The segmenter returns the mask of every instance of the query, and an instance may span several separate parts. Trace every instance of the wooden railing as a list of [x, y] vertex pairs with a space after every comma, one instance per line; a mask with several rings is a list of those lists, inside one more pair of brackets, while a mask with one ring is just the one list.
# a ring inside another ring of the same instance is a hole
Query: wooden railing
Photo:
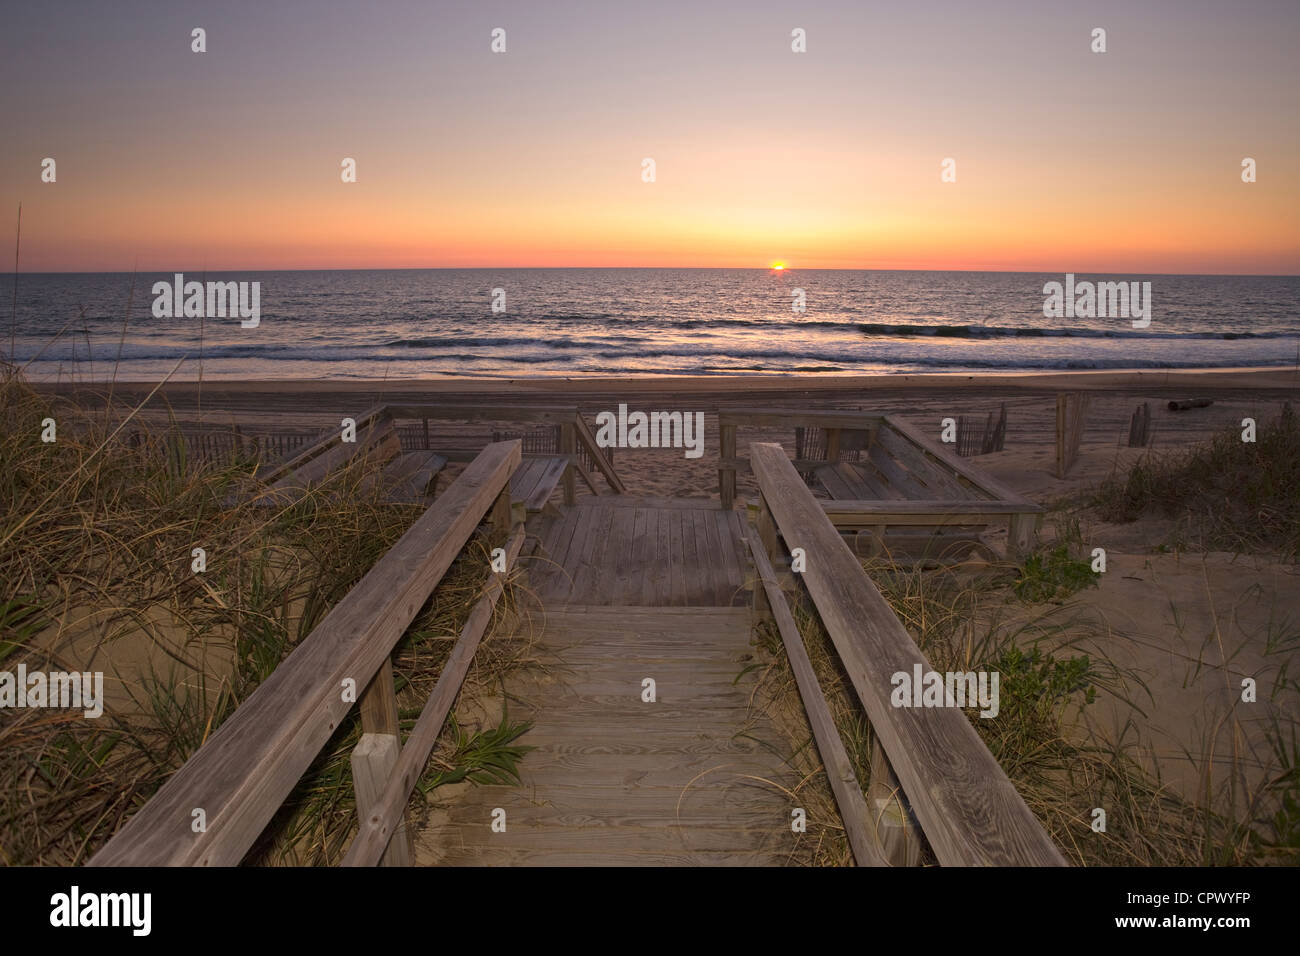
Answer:
[[[749, 538], [765, 596], [764, 609], [771, 608], [791, 657], [798, 685], [859, 864], [914, 862], [906, 840], [907, 818], [913, 814], [941, 865], [1062, 865], [1066, 862], [960, 709], [953, 707], [892, 707], [893, 674], [929, 670], [926, 660], [809, 491], [780, 444], [751, 444], [749, 459], [761, 491], [756, 528]], [[806, 564], [801, 577], [882, 748], [871, 775], [875, 809], [868, 809], [802, 648], [802, 642], [771, 567], [781, 552], [778, 534], [788, 549], [803, 548]], [[906, 813], [894, 813], [897, 829], [891, 837], [876, 824], [889, 806], [889, 796], [901, 792], [908, 805]]]
[[843, 411], [735, 410], [720, 412], [719, 492], [723, 508], [730, 508], [736, 492], [736, 475], [739, 470], [752, 470], [750, 460], [736, 455], [736, 433], [739, 426], [788, 427], [798, 429], [825, 429], [825, 443], [806, 441], [803, 446], [817, 445], [825, 457], [791, 460], [793, 468], [808, 473], [839, 459], [843, 445], [851, 444], [863, 466], [879, 472], [879, 482], [890, 485], [894, 497], [837, 498], [820, 503], [833, 524], [844, 534], [865, 534], [879, 541], [888, 527], [937, 529], [973, 525], [1006, 525], [1006, 555], [1018, 559], [1032, 550], [1043, 508], [954, 454], [897, 417]]
[[[394, 419], [417, 419], [422, 422], [424, 435], [429, 436], [429, 420], [507, 422], [533, 422], [557, 425], [560, 430], [558, 454], [570, 457], [570, 465], [562, 479], [566, 504], [572, 504], [575, 496], [575, 472], [594, 495], [600, 492], [586, 463], [591, 462], [602, 475], [613, 492], [622, 495], [626, 490], [610, 459], [598, 445], [579, 409], [573, 406], [462, 405], [447, 403], [432, 403], [417, 405], [390, 405], [385, 408]], [[466, 456], [464, 450], [438, 448], [439, 453], [454, 461]]]
[[737, 429], [741, 426], [800, 428], [821, 428], [827, 431], [825, 458], [796, 459], [792, 462], [796, 469], [803, 470], [838, 459], [840, 452], [841, 436], [844, 431], [866, 431], [868, 445], [884, 420], [884, 416], [852, 411], [825, 410], [737, 409], [719, 411], [718, 418], [720, 439], [719, 490], [722, 508], [732, 508], [736, 493], [736, 475], [738, 469], [749, 470], [749, 460], [737, 456]]
[[237, 865], [351, 709], [359, 705], [363, 737], [352, 757], [362, 829], [347, 862], [405, 862], [406, 846], [390, 837], [400, 830], [401, 815], [502, 590], [496, 577], [473, 610], [410, 739], [400, 744], [391, 655], [401, 637], [490, 509], [493, 525], [509, 533], [508, 564], [512, 566], [523, 542], [523, 516], [511, 506], [508, 481], [521, 459], [518, 441], [490, 444], [305, 639], [93, 858], [91, 865]]

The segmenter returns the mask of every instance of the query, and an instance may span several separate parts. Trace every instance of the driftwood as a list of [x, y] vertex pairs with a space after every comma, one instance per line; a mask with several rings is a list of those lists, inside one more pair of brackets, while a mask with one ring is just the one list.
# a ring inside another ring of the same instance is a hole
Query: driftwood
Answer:
[[1187, 409], [1207, 407], [1213, 404], [1213, 400], [1206, 398], [1197, 398], [1195, 399], [1173, 400], [1168, 401], [1168, 408], [1172, 411], [1189, 410]]

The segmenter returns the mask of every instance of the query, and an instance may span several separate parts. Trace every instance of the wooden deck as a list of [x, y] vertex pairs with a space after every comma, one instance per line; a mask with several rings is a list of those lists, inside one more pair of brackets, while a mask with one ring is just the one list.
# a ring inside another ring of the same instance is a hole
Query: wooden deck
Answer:
[[[793, 785], [781, 756], [789, 744], [748, 706], [754, 675], [737, 680], [752, 652], [750, 612], [746, 608], [612, 606], [572, 606], [547, 612], [540, 651], [543, 667], [508, 682], [511, 719], [528, 718], [535, 726], [517, 742], [535, 747], [521, 762], [521, 787], [478, 786], [465, 789], [447, 809], [450, 822], [423, 834], [438, 864], [450, 865], [780, 865], [793, 847], [790, 800], [779, 788]], [[506, 832], [492, 832], [491, 821], [496, 807], [506, 811]], [[655, 702], [642, 700], [644, 678], [655, 680]]]
[[[388, 552], [91, 861], [97, 865], [232, 865], [242, 858], [355, 705], [363, 732], [351, 755], [359, 824], [342, 865], [406, 865], [412, 858], [405, 809], [516, 567], [541, 607], [523, 616], [536, 665], [509, 672], [501, 707], [532, 724], [517, 742], [532, 748], [520, 765], [521, 786], [454, 786], [434, 794], [436, 812], [417, 837], [421, 862], [467, 865], [778, 865], [792, 860], [799, 838], [790, 825], [800, 799], [790, 756], [809, 742], [776, 729], [756, 691], [754, 623], [773, 619], [779, 629], [857, 861], [863, 865], [915, 865], [923, 834], [940, 864], [1060, 865], [1062, 858], [959, 708], [897, 709], [889, 701], [890, 674], [925, 666], [925, 659], [850, 551], [830, 515], [869, 525], [932, 517], [933, 506], [943, 505], [943, 523], [1021, 512], [1033, 503], [999, 499], [963, 467], [927, 475], [928, 461], [913, 465], [910, 475], [930, 493], [946, 480], [970, 482], [986, 492], [964, 500], [817, 501], [780, 445], [756, 443], [749, 450], [760, 493], [754, 523], [709, 499], [632, 498], [607, 474], [613, 494], [575, 500], [571, 485], [579, 464], [574, 443], [583, 443], [601, 474], [610, 466], [579, 418], [562, 426], [563, 453], [525, 462], [518, 439], [484, 447]], [[403, 740], [390, 654], [467, 542], [485, 524], [504, 540], [504, 574], [488, 576], [413, 727]], [[826, 705], [782, 588], [804, 586], [875, 732], [869, 787], [864, 795]], [[358, 448], [325, 439], [266, 477], [308, 488], [335, 480], [334, 462], [380, 455], [393, 445], [390, 410], [380, 407], [360, 420]], [[791, 582], [782, 580], [795, 541], [811, 558]], [[719, 475], [729, 491], [739, 460], [731, 453]], [[208, 826], [191, 830], [189, 809], [202, 806]], [[564, 506], [548, 500], [563, 480]]]
[[639, 498], [619, 495], [588, 499], [538, 529], [545, 557], [530, 562], [531, 585], [544, 605], [627, 605], [653, 607], [744, 606], [748, 600], [743, 590], [747, 562], [742, 515], [720, 509], [709, 500]]
[[[789, 769], [781, 755], [791, 746], [750, 704], [756, 676], [742, 674], [751, 656], [752, 613], [743, 593], [745, 560], [741, 516], [702, 502], [617, 496], [585, 500], [558, 517], [539, 521], [541, 552], [521, 563], [545, 609], [538, 651], [540, 666], [512, 676], [506, 687], [512, 719], [528, 718], [534, 725], [518, 742], [535, 748], [521, 763], [522, 787], [468, 787], [447, 809], [448, 823], [424, 835], [437, 862], [450, 865], [770, 865], [782, 863], [792, 848]], [[490, 829], [495, 808], [506, 810], [506, 832]], [[655, 681], [655, 701], [643, 701], [644, 679]]]

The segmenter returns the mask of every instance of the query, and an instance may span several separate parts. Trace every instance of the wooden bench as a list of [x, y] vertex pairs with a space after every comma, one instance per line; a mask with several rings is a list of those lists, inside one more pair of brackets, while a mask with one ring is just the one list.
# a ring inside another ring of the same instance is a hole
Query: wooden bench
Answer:
[[395, 503], [424, 503], [434, 496], [438, 475], [447, 463], [447, 458], [435, 452], [421, 450], [400, 453], [384, 465], [380, 478], [385, 500]]
[[569, 460], [567, 456], [548, 458], [525, 458], [510, 478], [510, 492], [513, 500], [524, 502], [527, 512], [538, 512], [544, 509], [552, 493], [557, 487], [566, 470]]
[[321, 486], [346, 467], [372, 467], [372, 473], [362, 478], [359, 488], [366, 494], [378, 485], [386, 501], [397, 503], [426, 503], [433, 493], [437, 474], [447, 465], [447, 457], [431, 451], [403, 452], [394, 419], [384, 409], [376, 409], [356, 420], [356, 441], [343, 443], [341, 433], [328, 436], [277, 469], [269, 476], [266, 491], [257, 499], [261, 504], [282, 505], [298, 499], [311, 490]]

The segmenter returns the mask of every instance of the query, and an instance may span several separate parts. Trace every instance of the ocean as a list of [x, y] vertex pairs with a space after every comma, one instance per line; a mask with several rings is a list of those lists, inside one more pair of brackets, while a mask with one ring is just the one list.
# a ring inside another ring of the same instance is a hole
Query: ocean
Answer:
[[[1074, 280], [1151, 282], [1151, 322], [1139, 330], [1128, 317], [1044, 318], [1045, 282], [1065, 282], [1064, 274], [921, 271], [577, 268], [285, 271], [185, 274], [185, 281], [259, 282], [260, 321], [248, 329], [236, 318], [154, 316], [155, 282], [173, 283], [173, 274], [18, 274], [16, 309], [0, 342], [33, 379], [155, 381], [184, 358], [173, 379], [416, 379], [435, 376], [483, 377], [801, 373], [844, 374], [1295, 365], [1300, 357], [1300, 277], [1079, 274]], [[804, 311], [793, 310], [801, 289]]]

